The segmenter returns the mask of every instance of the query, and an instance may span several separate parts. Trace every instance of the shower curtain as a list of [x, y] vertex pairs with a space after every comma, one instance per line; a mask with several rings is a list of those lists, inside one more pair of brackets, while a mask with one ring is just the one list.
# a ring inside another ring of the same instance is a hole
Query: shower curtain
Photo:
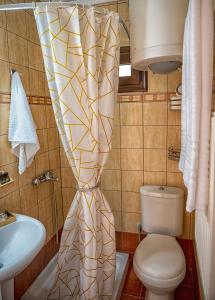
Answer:
[[182, 126], [181, 147], [181, 153], [179, 167], [183, 174], [184, 182], [188, 190], [188, 194], [186, 206], [186, 210], [190, 212], [196, 209], [198, 210], [207, 211], [209, 196], [209, 169], [210, 137], [210, 128], [212, 93], [213, 65], [213, 0], [190, 0], [185, 24], [183, 52], [182, 87], [182, 111], [181, 122]]
[[114, 102], [118, 86], [119, 44], [119, 18], [117, 13], [107, 11], [105, 15], [97, 15], [93, 7], [85, 9], [80, 9], [76, 6], [70, 7], [56, 8], [50, 5], [35, 8], [35, 14], [44, 60], [46, 73], [56, 121], [63, 146], [77, 182], [77, 192], [69, 210], [64, 226], [58, 258], [58, 264], [56, 280], [47, 299], [111, 299], [115, 274], [115, 238], [114, 219], [109, 206], [99, 187], [99, 183], [101, 174], [111, 148], [111, 141], [114, 112]]

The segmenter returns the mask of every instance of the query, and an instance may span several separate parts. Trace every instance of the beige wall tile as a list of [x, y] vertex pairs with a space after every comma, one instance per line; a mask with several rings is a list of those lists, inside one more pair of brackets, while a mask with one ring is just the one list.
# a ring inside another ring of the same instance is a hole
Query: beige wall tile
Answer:
[[143, 127], [141, 126], [121, 126], [121, 148], [143, 148]]
[[182, 74], [181, 70], [177, 70], [173, 72], [169, 74], [168, 74], [167, 78], [168, 76], [167, 82], [168, 80], [168, 92], [174, 92], [176, 91], [176, 87], [182, 82]]
[[180, 149], [181, 145], [181, 127], [179, 126], [168, 126], [168, 136], [167, 141], [168, 147], [171, 146], [172, 146], [177, 149]]
[[73, 188], [64, 188], [62, 189], [63, 203], [64, 219], [66, 218], [68, 212], [68, 208], [69, 209], [71, 205], [73, 200], [76, 193], [76, 190]]
[[167, 103], [165, 102], [146, 102], [142, 105], [144, 105], [144, 109], [143, 110], [144, 114], [143, 119], [144, 125], [167, 125]]
[[61, 168], [57, 168], [59, 169], [53, 169], [54, 177], [55, 175], [58, 179], [58, 180], [53, 182], [54, 186], [54, 190], [57, 191], [59, 189], [61, 189], [62, 185], [61, 170]]
[[121, 125], [142, 125], [142, 103], [133, 103], [129, 102], [131, 103], [120, 103], [120, 121]]
[[194, 218], [191, 217], [191, 214], [190, 216], [186, 215], [184, 215], [183, 232], [183, 233], [180, 237], [180, 238], [187, 239], [194, 239]]
[[137, 232], [137, 224], [140, 223], [141, 218], [141, 214], [137, 213], [130, 213], [124, 212], [122, 215], [122, 231], [127, 232]]
[[148, 70], [148, 92], [158, 93], [159, 92], [167, 92], [167, 75], [154, 74], [152, 71]]
[[143, 149], [121, 149], [121, 169], [124, 170], [143, 170]]
[[[8, 37], [9, 55], [9, 61], [12, 63], [19, 64], [23, 66], [28, 66], [28, 56], [27, 41], [24, 39], [16, 35], [9, 32], [8, 33]], [[16, 50], [20, 49], [19, 50], [19, 51]]]
[[16, 213], [21, 213], [20, 198], [19, 190], [15, 190], [17, 191], [12, 192], [5, 197], [1, 199], [2, 200], [2, 206], [1, 211], [5, 211], [6, 210]]
[[54, 234], [54, 223], [52, 215], [50, 218], [45, 220], [44, 224], [46, 228], [46, 243], [48, 243], [48, 242], [52, 237]]
[[29, 60], [29, 67], [32, 69], [40, 71], [44, 71], [44, 66], [43, 62], [42, 51], [40, 46], [35, 44], [35, 43], [28, 42], [28, 46]]
[[56, 123], [54, 114], [53, 110], [52, 105], [46, 105], [46, 112], [47, 126], [48, 128], [55, 127], [56, 127]]
[[112, 141], [112, 148], [120, 148], [120, 126], [114, 126], [113, 130]]
[[0, 29], [0, 59], [7, 61], [8, 61], [8, 53], [7, 38], [7, 31], [1, 28]]
[[71, 168], [63, 168], [61, 169], [62, 183], [62, 187], [71, 187], [75, 188], [76, 186], [76, 181], [75, 179]]
[[56, 128], [49, 128], [48, 131], [48, 146], [49, 150], [55, 149], [56, 148], [60, 146], [59, 144], [59, 140], [58, 129]]
[[7, 24], [7, 28], [9, 32], [15, 33], [20, 36], [24, 38], [26, 38], [26, 20], [25, 18], [26, 14], [23, 9], [18, 11], [8, 11], [6, 12]]
[[49, 170], [49, 161], [48, 152], [43, 153], [38, 155], [37, 154], [35, 158], [36, 168], [36, 176], [37, 176], [43, 173], [48, 170]]
[[10, 105], [5, 103], [0, 103], [0, 135], [6, 135], [8, 132], [9, 117], [9, 113]]
[[168, 125], [180, 125], [181, 123], [181, 111], [173, 111], [169, 109], [168, 110]]
[[139, 192], [140, 188], [143, 184], [143, 171], [122, 171], [122, 191], [128, 191], [135, 192]]
[[121, 174], [120, 170], [104, 170], [101, 179], [101, 187], [105, 190], [113, 190], [120, 191], [121, 189]]
[[40, 129], [47, 128], [46, 119], [45, 106], [43, 105], [30, 105], [31, 110], [37, 129]]
[[116, 102], [115, 105], [114, 120], [114, 125], [116, 126], [120, 125], [120, 104]]
[[38, 205], [36, 205], [36, 206], [29, 209], [26, 213], [26, 215], [27, 215], [33, 218], [38, 219], [39, 219], [39, 212]]
[[[0, 27], [2, 28], [6, 28], [6, 13], [3, 11], [1, 11], [0, 16]], [[3, 4], [3, 0], [2, 2], [0, 0], [0, 4], [1, 3]]]
[[53, 212], [52, 211], [52, 198], [50, 197], [48, 197], [46, 198], [38, 203], [39, 209], [39, 219], [44, 225], [45, 223], [45, 221], [51, 217]]
[[63, 210], [63, 202], [62, 193], [61, 189], [58, 189], [55, 193], [57, 204], [57, 217], [58, 225], [58, 229], [61, 229], [63, 225], [64, 221]]
[[110, 153], [109, 154], [107, 162], [105, 165], [105, 169], [120, 169], [120, 149], [112, 149]]
[[125, 212], [134, 212], [139, 213], [141, 212], [140, 203], [140, 195], [139, 193], [131, 192], [122, 192], [122, 211]]
[[53, 193], [53, 188], [52, 183], [48, 182], [45, 182], [41, 184], [36, 187], [37, 191], [37, 197], [38, 201], [40, 201], [47, 197], [52, 195]]
[[29, 69], [29, 75], [30, 87], [30, 91], [31, 95], [38, 96], [45, 96], [45, 74], [43, 72], [31, 69]]
[[64, 150], [63, 148], [60, 148], [60, 153], [61, 163], [61, 167], [64, 168], [70, 168], [70, 166]]
[[0, 60], [0, 68], [1, 72], [0, 81], [0, 92], [5, 93], [10, 93], [10, 76], [9, 67], [9, 63], [5, 62]]
[[144, 184], [149, 185], [166, 185], [166, 172], [144, 172]]
[[40, 148], [37, 154], [41, 154], [47, 151], [48, 151], [48, 130], [46, 129], [40, 129], [38, 130], [37, 131], [37, 135], [39, 140]]
[[179, 161], [177, 160], [173, 160], [167, 159], [167, 171], [170, 172], [180, 172], [179, 169]]
[[20, 189], [21, 208], [22, 212], [22, 213], [26, 214], [29, 210], [37, 205], [37, 191], [36, 187], [32, 185], [32, 183], [25, 185], [24, 187]]
[[5, 199], [6, 197], [2, 198], [0, 198], [0, 213], [5, 211], [6, 210], [5, 207]]
[[13, 154], [12, 153], [10, 143], [8, 141], [8, 135], [1, 135], [0, 138], [0, 166], [2, 166], [10, 164], [16, 162], [16, 156]]
[[56, 169], [60, 168], [60, 152], [59, 148], [57, 149], [56, 149], [49, 151], [49, 164], [51, 169]]
[[19, 176], [19, 183], [20, 187], [21, 187], [29, 183], [32, 183], [32, 181], [35, 177], [36, 176], [35, 169], [35, 159], [32, 164], [27, 168], [23, 174]]
[[121, 211], [122, 207], [121, 202], [121, 192], [119, 191], [110, 191], [104, 190], [103, 192], [105, 197], [109, 204], [112, 211]]
[[50, 96], [51, 98], [50, 93], [47, 80], [46, 75], [47, 74], [44, 74], [45, 78], [44, 86], [45, 88], [45, 97], [49, 97], [50, 99]]
[[30, 41], [35, 43], [37, 44], [41, 43], [39, 41], [39, 39], [38, 33], [35, 20], [34, 16], [32, 16], [28, 14], [26, 14], [27, 35], [27, 39]]
[[122, 229], [122, 213], [119, 211], [113, 211], [114, 218], [115, 230], [117, 231], [121, 231]]
[[166, 148], [167, 138], [167, 127], [165, 126], [144, 126], [144, 148], [164, 149]]
[[185, 188], [183, 180], [183, 176], [182, 173], [172, 173], [168, 172], [167, 175], [167, 185], [170, 186], [179, 187], [185, 190], [186, 193], [186, 188]]
[[166, 150], [158, 149], [144, 149], [144, 171], [154, 171], [152, 172], [166, 171]]

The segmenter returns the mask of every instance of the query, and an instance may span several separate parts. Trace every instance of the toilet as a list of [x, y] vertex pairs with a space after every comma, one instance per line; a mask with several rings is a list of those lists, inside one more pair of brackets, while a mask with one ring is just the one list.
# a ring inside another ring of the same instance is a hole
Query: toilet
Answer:
[[142, 240], [135, 251], [133, 263], [134, 271], [142, 283], [146, 288], [146, 300], [174, 300], [174, 291], [183, 280], [186, 272], [186, 264], [184, 254], [175, 237], [181, 235], [183, 230], [184, 193], [182, 189], [174, 187], [161, 186], [153, 186], [145, 185], [140, 188], [141, 199], [142, 227], [143, 230], [149, 234]]

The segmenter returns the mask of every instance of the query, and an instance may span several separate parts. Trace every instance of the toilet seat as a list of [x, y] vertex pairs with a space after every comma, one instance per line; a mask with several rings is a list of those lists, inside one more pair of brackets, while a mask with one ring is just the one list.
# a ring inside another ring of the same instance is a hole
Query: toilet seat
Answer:
[[174, 237], [165, 235], [155, 234], [148, 234], [138, 246], [135, 252], [134, 259], [134, 269], [140, 280], [146, 284], [150, 286], [155, 286], [158, 288], [169, 288], [177, 286], [184, 278], [186, 270], [186, 264], [184, 254], [180, 246]]

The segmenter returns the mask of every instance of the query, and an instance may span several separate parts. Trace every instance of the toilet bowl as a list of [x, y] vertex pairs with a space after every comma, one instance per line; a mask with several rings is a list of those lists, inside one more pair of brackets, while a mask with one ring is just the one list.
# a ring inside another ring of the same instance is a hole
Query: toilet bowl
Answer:
[[186, 270], [186, 264], [184, 254], [180, 246], [174, 237], [169, 236], [165, 235], [155, 234], [148, 234], [138, 246], [135, 252], [133, 264], [135, 273], [141, 281], [147, 290], [145, 299], [150, 300], [170, 300], [174, 299], [174, 291], [179, 284], [181, 283], [185, 276]]
[[186, 269], [186, 263], [183, 251], [182, 250], [175, 237], [182, 234], [183, 226], [184, 193], [182, 189], [174, 187], [161, 186], [151, 186], [147, 185], [141, 187], [140, 191], [141, 197], [141, 217], [142, 229], [148, 234], [140, 243], [135, 251], [133, 263], [135, 273], [146, 288], [146, 300], [173, 300], [175, 290], [185, 277]]

